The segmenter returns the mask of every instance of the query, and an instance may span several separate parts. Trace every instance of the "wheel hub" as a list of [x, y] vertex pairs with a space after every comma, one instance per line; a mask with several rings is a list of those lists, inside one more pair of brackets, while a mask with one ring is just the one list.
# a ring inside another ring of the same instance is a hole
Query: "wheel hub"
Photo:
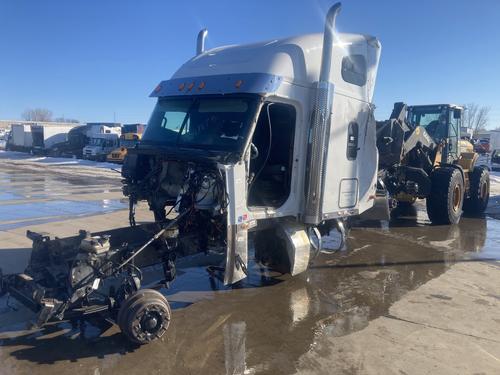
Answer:
[[143, 324], [144, 327], [149, 331], [154, 330], [154, 328], [158, 325], [158, 321], [156, 317], [147, 317]]
[[150, 334], [153, 334], [157, 332], [161, 326], [163, 321], [162, 316], [155, 311], [149, 311], [144, 314], [144, 315], [141, 320], [141, 321], [140, 325], [143, 331]]
[[157, 304], [151, 304], [138, 315], [132, 327], [133, 334], [142, 342], [148, 342], [160, 337], [164, 334], [167, 329], [170, 318], [165, 307]]

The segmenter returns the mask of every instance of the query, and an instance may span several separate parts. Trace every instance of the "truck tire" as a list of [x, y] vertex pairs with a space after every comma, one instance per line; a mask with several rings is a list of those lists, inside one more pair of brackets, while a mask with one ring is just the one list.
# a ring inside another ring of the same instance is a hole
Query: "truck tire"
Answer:
[[464, 183], [462, 175], [458, 169], [449, 167], [443, 167], [433, 171], [431, 175], [431, 191], [426, 200], [427, 211], [430, 221], [434, 224], [457, 224], [460, 220], [462, 213], [462, 209], [464, 197]]
[[463, 209], [468, 214], [480, 214], [484, 212], [488, 204], [489, 199], [490, 185], [490, 181], [489, 172], [487, 168], [483, 166], [477, 166], [470, 174], [470, 192], [469, 197], [465, 199]]
[[126, 325], [124, 320], [125, 319], [131, 305], [136, 301], [144, 296], [144, 291], [146, 291], [149, 289], [141, 289], [143, 290], [139, 290], [132, 294], [122, 303], [118, 312], [116, 322], [120, 328]]
[[120, 309], [119, 316], [119, 325], [122, 332], [131, 342], [138, 344], [145, 344], [160, 338], [167, 331], [171, 318], [171, 310], [167, 300], [162, 294], [155, 290], [151, 289], [145, 289], [139, 291], [128, 299]]

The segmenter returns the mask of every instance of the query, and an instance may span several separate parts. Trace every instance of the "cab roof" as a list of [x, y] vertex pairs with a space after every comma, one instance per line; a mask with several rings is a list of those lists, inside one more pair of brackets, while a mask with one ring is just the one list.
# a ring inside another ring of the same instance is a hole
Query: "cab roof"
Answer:
[[[232, 45], [219, 47], [208, 50], [194, 57], [181, 66], [172, 77], [171, 79], [204, 77], [211, 76], [256, 73], [261, 73], [280, 77], [286, 82], [309, 87], [319, 80], [323, 39], [323, 33], [315, 33], [281, 39], [277, 39], [245, 45]], [[336, 33], [337, 39], [334, 45], [330, 81], [341, 91], [357, 91], [359, 95], [371, 102], [381, 48], [379, 41], [374, 37], [360, 34]], [[357, 87], [342, 80], [341, 71], [343, 58], [351, 55], [363, 55], [366, 61], [366, 72], [367, 80], [364, 87]]]
[[411, 105], [407, 107], [411, 108], [415, 108], [432, 107], [438, 107], [442, 106], [451, 107], [449, 108], [464, 110], [465, 108], [466, 107], [454, 104], [423, 104], [421, 105]]

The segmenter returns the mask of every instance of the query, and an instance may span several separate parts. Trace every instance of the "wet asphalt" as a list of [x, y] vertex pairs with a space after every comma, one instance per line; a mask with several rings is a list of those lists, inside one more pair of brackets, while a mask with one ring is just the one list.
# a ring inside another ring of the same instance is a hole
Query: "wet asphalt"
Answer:
[[25, 170], [2, 166], [0, 170], [0, 231], [9, 229], [20, 228], [31, 224], [63, 220], [78, 217], [116, 211], [127, 207], [127, 203], [121, 194], [121, 186], [106, 180], [102, 181], [77, 176], [61, 175]]
[[[271, 272], [252, 262], [249, 279], [232, 288], [226, 288], [218, 280], [210, 278], [203, 263], [181, 269], [171, 289], [165, 291], [173, 309], [172, 322], [164, 340], [140, 347], [129, 344], [115, 327], [101, 327], [96, 323], [77, 328], [65, 323], [54, 324], [38, 331], [24, 331], [24, 322], [31, 315], [20, 306], [9, 307], [5, 297], [0, 299], [0, 374], [43, 373], [102, 374], [106, 373], [219, 374], [287, 374], [297, 372], [299, 358], [308, 352], [322, 350], [317, 344], [319, 337], [341, 338], [363, 330], [375, 319], [388, 315], [390, 307], [408, 293], [446, 273], [455, 263], [492, 262], [500, 258], [500, 221], [489, 217], [465, 217], [457, 226], [431, 226], [421, 202], [414, 207], [397, 212], [394, 219], [388, 222], [358, 223], [351, 229], [345, 249], [332, 255], [319, 254], [307, 272], [294, 278]], [[34, 223], [52, 223], [114, 212], [125, 212], [126, 203], [120, 198], [120, 183], [98, 182], [91, 178], [65, 176], [3, 168], [0, 172], [0, 234], [11, 229], [27, 228]], [[444, 291], [432, 297], [438, 299], [447, 298]], [[328, 352], [317, 352], [319, 356], [329, 356]], [[0, 247], [12, 247], [4, 243]]]

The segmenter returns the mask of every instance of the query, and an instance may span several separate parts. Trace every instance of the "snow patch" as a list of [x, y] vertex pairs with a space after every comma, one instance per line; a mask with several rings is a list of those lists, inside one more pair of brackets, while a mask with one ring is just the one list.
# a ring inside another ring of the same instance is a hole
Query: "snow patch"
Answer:
[[36, 164], [38, 163], [46, 165], [63, 166], [80, 166], [121, 171], [121, 165], [105, 162], [100, 162], [88, 160], [57, 157], [35, 156], [26, 153], [11, 151], [0, 150], [0, 159], [6, 159], [19, 161]]

